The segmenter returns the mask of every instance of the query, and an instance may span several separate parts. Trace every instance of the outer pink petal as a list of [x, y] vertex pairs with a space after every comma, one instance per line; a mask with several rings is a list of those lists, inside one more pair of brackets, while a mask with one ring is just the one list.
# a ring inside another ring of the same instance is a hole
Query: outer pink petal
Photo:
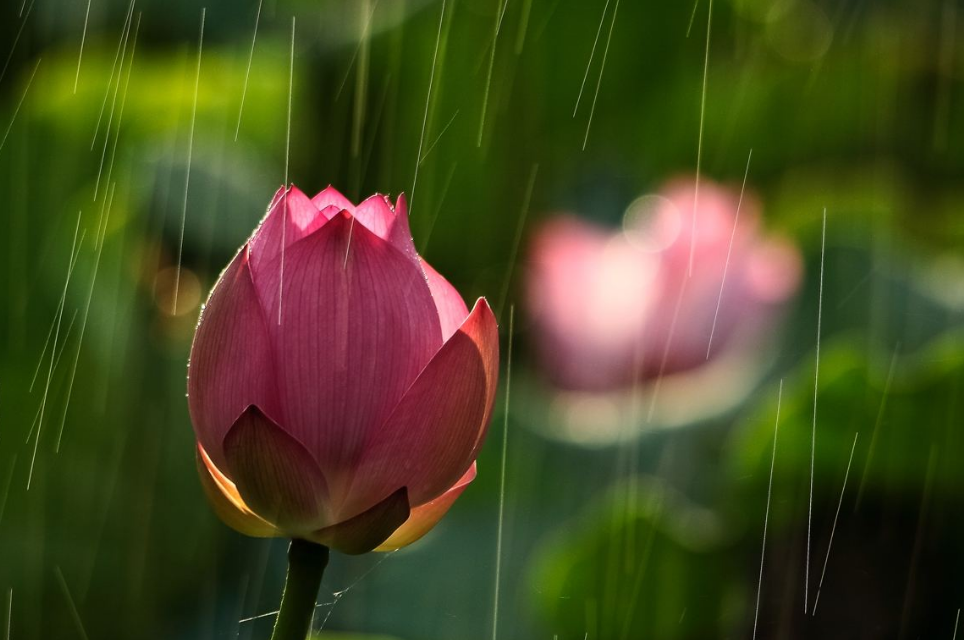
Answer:
[[350, 519], [323, 529], [312, 534], [308, 539], [347, 554], [355, 555], [370, 552], [382, 543], [401, 525], [409, 518], [410, 511], [405, 488], [401, 488], [387, 498], [368, 510]]
[[377, 194], [368, 198], [356, 207], [353, 216], [373, 233], [384, 240], [388, 239], [392, 228], [395, 224], [396, 214], [387, 196]]
[[262, 413], [258, 407], [251, 406], [241, 414], [226, 436], [223, 445], [229, 473], [243, 501], [264, 520], [274, 523], [278, 528], [292, 535], [301, 535], [325, 526], [330, 520], [327, 513], [328, 491], [326, 480], [309, 451], [295, 438]]
[[[342, 482], [347, 480], [369, 432], [383, 423], [412, 382], [441, 346], [441, 332], [437, 312], [422, 270], [343, 211], [313, 235], [288, 248], [284, 265], [283, 290], [279, 296], [280, 260], [255, 275], [268, 313], [278, 364], [279, 387], [285, 411], [285, 427], [311, 450], [327, 477], [336, 506], [340, 499]], [[347, 518], [372, 506], [372, 501], [354, 513], [341, 513]], [[400, 485], [377, 497], [379, 501], [397, 489]], [[279, 298], [281, 324], [277, 324]]]
[[295, 185], [286, 191], [284, 187], [278, 190], [272, 200], [267, 213], [259, 228], [255, 231], [249, 244], [250, 248], [252, 266], [255, 270], [275, 258], [283, 249], [312, 233], [325, 223], [330, 216], [322, 215], [317, 207]]
[[799, 287], [803, 273], [803, 263], [798, 249], [790, 242], [780, 237], [757, 242], [750, 252], [745, 269], [747, 285], [754, 298], [766, 304], [779, 304], [784, 302], [795, 294]]
[[658, 343], [651, 357], [646, 343], [640, 341], [643, 331], [652, 324], [653, 311], [663, 300], [659, 253], [641, 250], [622, 233], [612, 233], [591, 223], [567, 215], [548, 220], [534, 233], [527, 273], [525, 298], [534, 327], [533, 335], [544, 372], [559, 387], [588, 390], [603, 390], [617, 388], [632, 381], [635, 366], [655, 360], [658, 368], [663, 343]]
[[487, 428], [497, 384], [498, 354], [498, 330], [494, 316], [485, 301], [480, 299], [463, 325], [443, 346], [410, 388], [382, 427], [371, 432], [355, 473], [348, 504], [342, 510], [349, 512], [362, 509], [403, 486], [408, 488], [410, 505], [419, 506], [437, 498], [456, 483], [473, 462]]
[[282, 415], [277, 391], [275, 368], [270, 348], [270, 338], [247, 262], [248, 251], [245, 245], [219, 278], [202, 312], [191, 349], [188, 385], [188, 400], [191, 417], [198, 440], [218, 468], [225, 469], [226, 465], [221, 446], [222, 440], [240, 413], [249, 405], [256, 404], [274, 415]]
[[417, 263], [419, 259], [412, 238], [408, 221], [407, 207], [404, 195], [399, 196], [396, 206], [393, 207], [387, 196], [377, 194], [368, 198], [355, 209], [354, 216], [371, 231], [379, 237], [389, 242], [405, 255]]
[[475, 462], [453, 487], [434, 500], [412, 510], [408, 519], [390, 537], [377, 547], [374, 551], [392, 551], [411, 544], [426, 535], [440, 520], [447, 512], [469, 484], [475, 479], [477, 471]]
[[322, 210], [329, 206], [334, 206], [341, 210], [346, 210], [353, 213], [355, 210], [355, 205], [346, 198], [338, 191], [330, 185], [311, 199], [317, 209]]
[[443, 340], [447, 341], [458, 329], [466, 319], [469, 313], [467, 306], [461, 296], [453, 286], [430, 265], [425, 261], [421, 259], [421, 265], [426, 277], [439, 314]]
[[228, 526], [245, 535], [256, 537], [279, 537], [285, 535], [275, 527], [253, 512], [242, 499], [236, 487], [213, 463], [199, 442], [197, 448], [197, 466], [203, 489], [217, 516]]

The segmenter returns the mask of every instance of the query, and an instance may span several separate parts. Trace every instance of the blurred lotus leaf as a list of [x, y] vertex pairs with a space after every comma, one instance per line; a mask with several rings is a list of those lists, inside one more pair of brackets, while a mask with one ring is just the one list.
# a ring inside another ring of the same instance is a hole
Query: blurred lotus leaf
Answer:
[[[822, 346], [816, 411], [815, 494], [834, 499], [839, 493], [855, 435], [860, 432], [853, 460], [850, 490], [872, 495], [884, 495], [913, 504], [920, 502], [922, 488], [929, 482], [936, 496], [964, 504], [964, 468], [951, 452], [964, 451], [964, 432], [955, 420], [964, 388], [964, 335], [952, 334], [913, 354], [906, 356], [895, 350], [891, 358], [859, 348], [859, 342], [846, 336]], [[786, 381], [783, 391], [773, 493], [777, 498], [771, 508], [771, 521], [776, 527], [795, 521], [809, 490], [814, 401], [814, 369], [804, 366]], [[744, 422], [744, 428], [735, 433], [732, 443], [730, 476], [749, 491], [757, 492], [768, 480], [777, 395], [772, 387], [765, 400]], [[764, 506], [740, 502], [739, 514], [751, 522], [762, 521]]]
[[[911, 629], [929, 636], [944, 632], [947, 623], [932, 612], [954, 610], [964, 591], [954, 580], [964, 566], [964, 467], [960, 463], [964, 434], [960, 426], [961, 397], [964, 390], [964, 334], [956, 332], [937, 339], [926, 347], [909, 354], [869, 351], [847, 333], [822, 345], [814, 431], [814, 365], [800, 367], [783, 385], [775, 459], [773, 442], [778, 395], [776, 386], [760, 396], [766, 399], [748, 415], [730, 442], [728, 461], [729, 484], [723, 509], [732, 532], [743, 531], [743, 549], [749, 559], [759, 553], [771, 465], [773, 461], [772, 497], [769, 506], [769, 546], [762, 607], [773, 624], [773, 638], [807, 626], [803, 613], [806, 558], [810, 558], [809, 601], [822, 603], [816, 631], [833, 638], [840, 629], [855, 628], [872, 619], [876, 629]], [[828, 574], [824, 595], [818, 596], [824, 570]], [[744, 577], [748, 589], [757, 578], [750, 570]]]
[[546, 620], [546, 629], [563, 637], [620, 638], [704, 638], [721, 636], [729, 559], [724, 552], [723, 524], [715, 513], [694, 504], [668, 486], [652, 478], [637, 478], [614, 488], [571, 527], [561, 531], [542, 548], [530, 577], [531, 590], [537, 595], [537, 605]]

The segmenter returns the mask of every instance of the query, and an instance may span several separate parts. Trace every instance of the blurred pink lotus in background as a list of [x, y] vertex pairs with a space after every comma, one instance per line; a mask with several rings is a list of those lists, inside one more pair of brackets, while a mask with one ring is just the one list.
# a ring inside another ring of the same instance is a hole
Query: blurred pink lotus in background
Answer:
[[639, 198], [627, 209], [623, 229], [611, 230], [569, 215], [553, 218], [536, 232], [530, 248], [526, 296], [538, 354], [545, 376], [559, 389], [596, 393], [617, 391], [646, 385], [661, 377], [698, 371], [735, 349], [757, 348], [773, 326], [778, 311], [799, 287], [802, 268], [798, 251], [786, 241], [762, 235], [758, 202], [716, 184], [700, 183], [694, 237], [694, 181], [676, 179], [658, 194]]
[[470, 313], [456, 289], [417, 255], [410, 235], [404, 197], [394, 207], [385, 196], [375, 195], [356, 207], [330, 186], [311, 200], [295, 187], [277, 192], [263, 222], [221, 275], [203, 311], [192, 346], [188, 394], [202, 484], [217, 514], [229, 525], [247, 535], [301, 538], [348, 553], [397, 548], [415, 541], [435, 525], [475, 475], [475, 459], [487, 430], [497, 385], [498, 335], [495, 318], [483, 298]]

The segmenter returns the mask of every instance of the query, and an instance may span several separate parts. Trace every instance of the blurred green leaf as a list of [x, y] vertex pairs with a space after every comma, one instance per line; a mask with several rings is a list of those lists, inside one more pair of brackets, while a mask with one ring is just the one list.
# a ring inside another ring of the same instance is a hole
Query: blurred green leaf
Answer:
[[546, 629], [574, 638], [584, 633], [600, 638], [703, 638], [720, 636], [725, 626], [722, 622], [729, 561], [721, 552], [724, 548], [723, 525], [716, 514], [693, 504], [660, 481], [640, 478], [614, 488], [575, 523], [547, 541], [537, 558], [530, 580], [538, 607], [546, 621]]
[[[910, 504], [918, 504], [924, 485], [931, 481], [934, 494], [949, 502], [964, 504], [964, 470], [954, 452], [964, 451], [964, 430], [959, 429], [964, 385], [964, 334], [951, 334], [912, 355], [871, 353], [846, 336], [822, 344], [816, 407], [816, 449], [814, 455], [814, 501], [832, 504], [839, 493], [855, 436], [859, 432], [850, 478], [849, 495]], [[777, 528], [798, 522], [809, 493], [814, 401], [814, 367], [803, 364], [784, 385], [773, 485], [776, 499], [771, 506], [771, 521]], [[765, 502], [750, 497], [764, 495], [769, 475], [778, 390], [772, 385], [759, 406], [750, 413], [732, 439], [729, 456], [729, 476], [738, 488], [733, 497], [731, 513], [741, 522], [762, 522]]]

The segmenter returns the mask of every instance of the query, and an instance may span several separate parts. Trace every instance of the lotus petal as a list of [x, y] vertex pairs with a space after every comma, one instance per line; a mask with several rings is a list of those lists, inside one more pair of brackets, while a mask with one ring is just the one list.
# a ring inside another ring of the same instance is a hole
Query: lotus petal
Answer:
[[369, 552], [379, 546], [401, 525], [409, 518], [410, 511], [406, 488], [401, 488], [368, 510], [350, 519], [316, 532], [309, 538], [316, 542], [350, 555], [355, 555]]
[[189, 409], [198, 440], [218, 468], [225, 469], [226, 465], [221, 446], [224, 437], [242, 411], [250, 404], [256, 404], [273, 415], [282, 416], [277, 389], [270, 337], [248, 266], [248, 247], [243, 247], [218, 280], [204, 309], [192, 345], [188, 384]]
[[328, 494], [327, 482], [310, 452], [303, 445], [267, 416], [256, 406], [252, 405], [242, 413], [226, 436], [223, 445], [229, 472], [243, 501], [257, 514], [287, 533], [294, 535], [305, 534], [325, 526], [331, 521], [327, 510]]
[[283, 187], [276, 192], [268, 211], [258, 230], [253, 234], [250, 245], [252, 268], [257, 269], [272, 260], [294, 243], [312, 233], [322, 226], [334, 214], [328, 211], [326, 216], [296, 187], [292, 186], [287, 190]]
[[217, 516], [226, 524], [240, 533], [254, 537], [278, 537], [283, 535], [278, 529], [253, 512], [244, 502], [235, 485], [215, 466], [199, 442], [197, 448], [197, 464], [202, 486]]
[[494, 316], [484, 299], [480, 299], [462, 326], [443, 346], [406, 393], [388, 419], [379, 429], [371, 431], [356, 469], [347, 504], [340, 511], [349, 513], [401, 486], [407, 486], [410, 504], [419, 506], [437, 498], [456, 483], [474, 461], [479, 445], [488, 425], [497, 382], [498, 356], [498, 330]]
[[430, 265], [422, 259], [421, 264], [426, 277], [439, 314], [443, 340], [447, 341], [458, 329], [466, 319], [469, 313], [468, 309], [462, 297], [453, 286]]
[[[343, 211], [311, 236], [288, 248], [282, 288], [279, 293], [280, 265], [277, 260], [262, 273], [255, 273], [263, 304], [272, 320], [271, 327], [278, 368], [278, 383], [285, 413], [285, 428], [307, 446], [324, 471], [334, 496], [343, 495], [342, 484], [347, 480], [369, 432], [383, 423], [412, 382], [441, 346], [441, 329], [430, 291], [420, 268]], [[402, 486], [397, 485], [375, 497], [380, 499]], [[373, 505], [368, 502], [358, 512]]]
[[454, 486], [437, 498], [412, 510], [408, 518], [390, 537], [377, 547], [374, 551], [392, 551], [413, 543], [421, 538], [429, 532], [448, 511], [469, 484], [476, 478], [477, 467], [474, 462], [469, 469]]
[[351, 202], [337, 190], [330, 185], [312, 198], [312, 202], [317, 209], [322, 210], [329, 206], [334, 206], [341, 210], [346, 210], [352, 213], [355, 211], [355, 205]]

